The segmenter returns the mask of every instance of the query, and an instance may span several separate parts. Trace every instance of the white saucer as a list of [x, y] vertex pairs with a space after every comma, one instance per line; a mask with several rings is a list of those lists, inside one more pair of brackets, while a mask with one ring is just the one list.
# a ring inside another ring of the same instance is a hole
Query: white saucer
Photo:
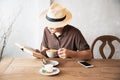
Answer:
[[53, 64], [51, 65], [56, 66], [60, 63], [58, 61], [52, 60], [47, 60], [47, 64]]
[[39, 71], [40, 74], [50, 76], [58, 74], [60, 71], [58, 68], [54, 67], [53, 70], [54, 71], [50, 73], [44, 72], [43, 73], [43, 69], [42, 67]]

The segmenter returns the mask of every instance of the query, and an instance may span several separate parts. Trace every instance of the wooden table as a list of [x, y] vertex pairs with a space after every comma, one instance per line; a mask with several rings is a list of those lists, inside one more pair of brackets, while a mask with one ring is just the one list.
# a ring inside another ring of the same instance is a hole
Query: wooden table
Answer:
[[59, 61], [59, 65], [57, 66], [56, 67], [60, 69], [60, 73], [58, 75], [52, 76], [47, 76], [39, 74], [38, 72], [42, 65], [41, 66], [41, 61], [40, 59], [30, 58], [4, 58], [0, 63], [0, 80], [120, 80], [120, 58], [119, 60], [111, 59], [106, 59], [108, 60], [102, 59], [94, 59], [88, 62], [94, 65], [96, 67], [90, 68], [85, 68], [77, 63], [77, 60], [67, 59], [54, 58], [51, 60], [55, 60]]

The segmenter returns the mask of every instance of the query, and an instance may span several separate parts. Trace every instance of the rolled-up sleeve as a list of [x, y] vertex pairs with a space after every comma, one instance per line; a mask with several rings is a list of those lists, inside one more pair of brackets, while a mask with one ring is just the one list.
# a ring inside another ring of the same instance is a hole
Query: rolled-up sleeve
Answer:
[[83, 50], [87, 50], [90, 49], [88, 43], [87, 42], [80, 31], [78, 31], [76, 36], [75, 39], [75, 44], [77, 49], [81, 51]]

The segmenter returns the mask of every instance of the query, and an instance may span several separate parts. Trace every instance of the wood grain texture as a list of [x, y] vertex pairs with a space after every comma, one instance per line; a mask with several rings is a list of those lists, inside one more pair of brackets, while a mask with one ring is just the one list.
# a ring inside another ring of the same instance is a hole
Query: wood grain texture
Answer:
[[[120, 80], [120, 60], [114, 59], [94, 59], [90, 61], [87, 61], [90, 63], [94, 65], [94, 67], [92, 68], [85, 68], [77, 63], [77, 60], [69, 59], [52, 58], [52, 60], [56, 60], [59, 61], [59, 65], [55, 66], [60, 69], [60, 73], [56, 75], [52, 76], [45, 76], [38, 73], [39, 69], [43, 66], [42, 65], [41, 59], [29, 58], [14, 58], [12, 62], [7, 61], [9, 60], [4, 60], [1, 62], [6, 62], [10, 64], [4, 72], [1, 72], [0, 77], [0, 80]], [[1, 71], [1, 67], [0, 70]]]

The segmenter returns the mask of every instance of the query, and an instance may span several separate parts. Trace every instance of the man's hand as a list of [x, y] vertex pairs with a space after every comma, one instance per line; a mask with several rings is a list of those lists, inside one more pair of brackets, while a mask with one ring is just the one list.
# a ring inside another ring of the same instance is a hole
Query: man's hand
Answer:
[[71, 51], [67, 49], [63, 48], [60, 48], [58, 51], [58, 53], [59, 57], [64, 59], [70, 57], [70, 55]]
[[76, 51], [71, 50], [63, 48], [60, 48], [58, 51], [58, 53], [59, 57], [64, 59], [67, 58], [78, 58], [82, 60], [90, 60], [92, 57], [91, 51], [90, 50]]
[[33, 56], [40, 59], [45, 58], [47, 58], [37, 49], [33, 52]]

